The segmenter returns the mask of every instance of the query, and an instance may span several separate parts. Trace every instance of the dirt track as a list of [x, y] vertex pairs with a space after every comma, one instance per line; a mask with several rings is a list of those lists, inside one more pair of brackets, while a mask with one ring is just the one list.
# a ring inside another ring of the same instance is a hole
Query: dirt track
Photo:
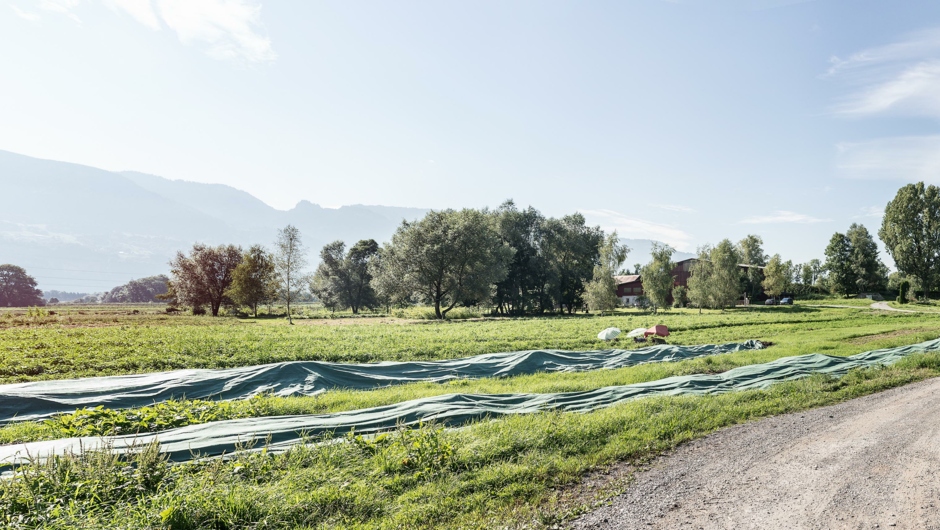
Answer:
[[574, 528], [704, 528], [765, 528], [940, 529], [940, 377], [825, 408], [771, 418], [730, 428], [683, 446], [639, 472], [626, 493], [614, 499], [611, 504], [588, 514], [573, 523]]

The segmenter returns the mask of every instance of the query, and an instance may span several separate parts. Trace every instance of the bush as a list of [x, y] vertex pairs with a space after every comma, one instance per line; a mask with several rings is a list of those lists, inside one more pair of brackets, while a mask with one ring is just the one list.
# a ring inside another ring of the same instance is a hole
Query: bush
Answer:
[[903, 304], [907, 303], [907, 299], [909, 294], [910, 288], [910, 282], [907, 280], [905, 280], [900, 283], [898, 299], [897, 300], [899, 304]]

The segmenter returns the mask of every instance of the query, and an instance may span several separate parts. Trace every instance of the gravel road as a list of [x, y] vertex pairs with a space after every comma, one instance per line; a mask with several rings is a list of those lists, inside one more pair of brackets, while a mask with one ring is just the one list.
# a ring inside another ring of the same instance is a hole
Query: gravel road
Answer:
[[603, 507], [572, 522], [574, 528], [810, 529], [838, 528], [861, 529], [940, 529], [940, 377], [832, 406], [789, 415], [779, 416], [729, 428], [683, 446], [638, 472], [628, 491]]
[[871, 308], [877, 310], [889, 311], [909, 313], [916, 313], [919, 311], [900, 309], [889, 306], [887, 302], [876, 302], [870, 305]]

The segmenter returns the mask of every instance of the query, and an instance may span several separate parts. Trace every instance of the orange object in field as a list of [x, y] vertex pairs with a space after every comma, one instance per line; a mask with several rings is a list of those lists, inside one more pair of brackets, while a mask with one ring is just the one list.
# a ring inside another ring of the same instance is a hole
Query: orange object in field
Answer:
[[656, 335], [658, 336], [665, 337], [669, 336], [668, 328], [664, 325], [656, 325], [644, 331], [644, 336]]

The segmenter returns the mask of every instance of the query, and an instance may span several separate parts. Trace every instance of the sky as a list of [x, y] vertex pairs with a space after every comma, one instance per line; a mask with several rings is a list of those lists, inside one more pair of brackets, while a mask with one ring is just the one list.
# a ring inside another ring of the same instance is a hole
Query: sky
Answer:
[[228, 184], [249, 192], [278, 209], [289, 209], [303, 199], [325, 206], [364, 204], [434, 208], [496, 207], [508, 198], [556, 217], [580, 210], [591, 222], [626, 237], [662, 240], [684, 251], [753, 233], [762, 236], [767, 251], [798, 262], [821, 257], [830, 236], [860, 222], [876, 235], [884, 206], [905, 182], [940, 182], [940, 1], [842, 0], [700, 0], [397, 2], [210, 0], [0, 0], [0, 149], [113, 170], [135, 170], [175, 179]]

